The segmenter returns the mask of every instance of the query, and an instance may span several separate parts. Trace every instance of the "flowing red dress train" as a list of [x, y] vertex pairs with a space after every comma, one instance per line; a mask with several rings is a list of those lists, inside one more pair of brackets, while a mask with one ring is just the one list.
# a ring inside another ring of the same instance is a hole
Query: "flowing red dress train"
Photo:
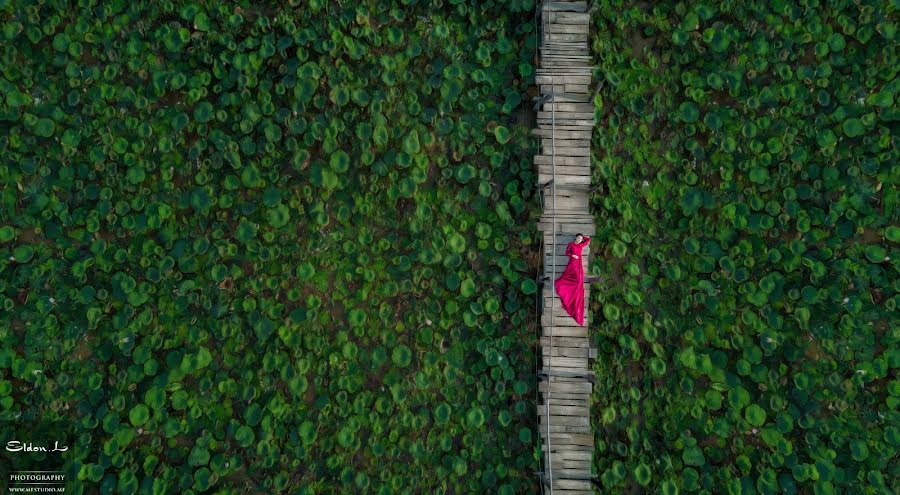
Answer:
[[570, 316], [580, 325], [584, 325], [584, 270], [581, 257], [582, 250], [590, 241], [590, 237], [584, 236], [583, 242], [579, 244], [571, 242], [567, 245], [565, 253], [570, 259], [563, 273], [554, 283], [556, 291], [561, 300], [561, 305]]

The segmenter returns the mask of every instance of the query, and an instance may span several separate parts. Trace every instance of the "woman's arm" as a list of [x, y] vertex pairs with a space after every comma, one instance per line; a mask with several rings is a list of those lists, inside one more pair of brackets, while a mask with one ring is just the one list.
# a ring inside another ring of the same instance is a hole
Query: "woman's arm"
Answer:
[[582, 244], [588, 244], [590, 242], [591, 238], [587, 236], [584, 236], [584, 240], [583, 240]]

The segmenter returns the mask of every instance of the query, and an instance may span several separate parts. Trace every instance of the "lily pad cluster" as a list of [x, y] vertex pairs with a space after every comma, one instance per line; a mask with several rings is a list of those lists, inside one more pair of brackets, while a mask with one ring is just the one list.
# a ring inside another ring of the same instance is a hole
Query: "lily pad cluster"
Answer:
[[595, 181], [605, 186], [592, 197], [598, 225], [597, 245], [606, 246], [592, 268], [609, 277], [607, 289], [591, 291], [600, 348], [593, 420], [596, 427], [595, 469], [608, 493], [789, 494], [896, 493], [900, 487], [897, 452], [900, 445], [898, 315], [898, 176], [898, 56], [896, 3], [872, 1], [643, 2], [600, 0], [591, 47], [603, 85], [595, 101], [600, 122], [593, 139]]
[[70, 2], [0, 0], [0, 421], [5, 429], [28, 430], [27, 418], [69, 421], [73, 443], [64, 456], [72, 493], [521, 493], [533, 487], [533, 350], [522, 343], [533, 314], [531, 275], [524, 253], [530, 249], [533, 171], [527, 131], [514, 117], [533, 71], [533, 4], [530, 0], [191, 2], [113, 0]]

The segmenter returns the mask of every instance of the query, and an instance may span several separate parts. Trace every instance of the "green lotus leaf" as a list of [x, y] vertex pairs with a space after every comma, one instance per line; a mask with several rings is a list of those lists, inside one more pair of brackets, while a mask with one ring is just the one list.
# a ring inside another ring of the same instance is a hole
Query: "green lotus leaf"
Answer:
[[447, 244], [451, 252], [461, 254], [466, 251], [466, 239], [462, 235], [457, 232], [452, 232], [448, 237]]
[[618, 321], [621, 315], [620, 309], [616, 306], [608, 303], [603, 306], [603, 312], [604, 316], [607, 320], [614, 321]]
[[348, 321], [350, 325], [355, 327], [362, 326], [365, 322], [367, 317], [365, 311], [358, 309], [354, 309], [349, 312], [348, 317]]
[[536, 293], [537, 289], [537, 283], [532, 279], [524, 279], [521, 284], [521, 289], [524, 294], [528, 295]]
[[687, 465], [694, 466], [703, 466], [706, 462], [705, 458], [701, 449], [697, 446], [693, 446], [685, 449], [682, 455], [682, 459]]
[[865, 248], [865, 255], [868, 260], [873, 263], [883, 263], [886, 259], [886, 251], [883, 246], [877, 245], [870, 245]]
[[350, 164], [350, 157], [344, 150], [339, 150], [331, 155], [329, 163], [330, 166], [335, 173], [342, 173], [346, 172], [349, 168]]
[[853, 459], [860, 462], [865, 460], [869, 455], [869, 450], [865, 440], [852, 440], [850, 443], [850, 447], [851, 455]]
[[257, 233], [257, 226], [253, 223], [246, 219], [242, 219], [238, 225], [235, 235], [235, 238], [245, 244], [256, 238]]
[[33, 258], [34, 252], [34, 248], [29, 245], [24, 245], [22, 246], [17, 246], [13, 251], [13, 256], [14, 260], [18, 263], [28, 263]]
[[212, 104], [208, 102], [205, 101], [198, 103], [194, 109], [194, 120], [200, 123], [206, 123], [210, 121], [213, 117], [214, 112], [214, 108]]
[[696, 31], [699, 27], [699, 18], [696, 13], [692, 12], [688, 12], [682, 19], [680, 27], [683, 31]]
[[401, 344], [394, 348], [392, 352], [391, 359], [394, 364], [395, 365], [401, 368], [407, 368], [411, 363], [412, 357], [412, 353], [410, 349], [405, 345]]
[[34, 125], [34, 133], [39, 136], [47, 138], [51, 137], [54, 133], [56, 128], [56, 124], [53, 120], [46, 118], [38, 119]]
[[454, 175], [457, 181], [463, 184], [467, 183], [477, 175], [477, 171], [471, 165], [465, 164], [466, 165], [461, 165], [455, 168]]
[[210, 453], [206, 448], [199, 445], [195, 445], [191, 450], [188, 457], [188, 464], [195, 467], [198, 466], [203, 466], [208, 464], [210, 459]]
[[844, 134], [851, 138], [860, 136], [865, 133], [865, 127], [860, 119], [855, 118], [851, 118], [844, 121], [842, 127]]
[[150, 418], [150, 414], [149, 410], [147, 406], [143, 404], [138, 404], [132, 408], [129, 412], [129, 420], [133, 426], [141, 426], [145, 424]]
[[461, 281], [460, 286], [460, 294], [464, 297], [468, 298], [475, 295], [476, 285], [470, 278], [466, 278]]
[[164, 390], [160, 388], [156, 387], [152, 387], [145, 392], [144, 400], [147, 405], [154, 410], [158, 410], [162, 408], [165, 404], [166, 398], [166, 394]]
[[404, 137], [403, 142], [403, 151], [410, 155], [414, 155], [418, 153], [421, 149], [419, 138], [418, 134], [416, 130], [412, 130]]
[[704, 40], [714, 52], [720, 53], [726, 51], [729, 47], [731, 42], [727, 35], [721, 29], [713, 28], [708, 28], [703, 31], [703, 36]]
[[268, 209], [266, 212], [266, 217], [270, 226], [274, 228], [280, 228], [288, 224], [290, 220], [290, 214], [287, 206], [283, 204], [279, 204], [273, 208]]
[[[256, 439], [256, 435], [254, 435], [253, 431], [250, 427], [246, 426], [241, 426], [235, 431], [234, 436], [235, 441], [242, 447], [246, 448], [253, 444]], [[301, 425], [301, 438], [303, 439], [303, 443], [312, 443], [310, 442], [306, 442], [306, 438], [302, 434], [303, 429]]]
[[0, 227], [0, 242], [8, 242], [14, 239], [16, 234], [13, 227], [7, 225], [7, 226]]
[[677, 484], [671, 480], [665, 480], [661, 486], [661, 491], [663, 495], [679, 495], [680, 491]]
[[[884, 231], [884, 238], [889, 241], [896, 243], [900, 242], [900, 227], [896, 226], [888, 226]], [[0, 229], [0, 241], [3, 241], [4, 239], [3, 229]]]
[[823, 148], [833, 146], [837, 143], [837, 139], [833, 131], [828, 128], [817, 135], [816, 139], [818, 144]]
[[479, 407], [475, 407], [470, 409], [466, 416], [467, 421], [467, 425], [471, 428], [475, 429], [479, 429], [484, 423], [486, 418], [483, 410]]
[[509, 140], [511, 135], [510, 130], [503, 126], [498, 126], [494, 128], [494, 135], [497, 141], [501, 144], [506, 144]]
[[682, 103], [679, 107], [678, 116], [684, 121], [689, 123], [696, 122], [699, 118], [699, 110], [696, 104], [689, 101], [687, 101]]
[[766, 419], [766, 411], [759, 406], [755, 404], [751, 404], [746, 407], [744, 412], [744, 416], [748, 423], [752, 425], [757, 427], [761, 426], [765, 423]]
[[435, 407], [434, 414], [435, 422], [438, 424], [445, 424], [449, 421], [451, 413], [451, 407], [446, 403], [442, 402]]
[[652, 472], [649, 466], [645, 463], [641, 463], [636, 467], [635, 467], [633, 472], [635, 481], [640, 485], [645, 487], [649, 485], [652, 478]]

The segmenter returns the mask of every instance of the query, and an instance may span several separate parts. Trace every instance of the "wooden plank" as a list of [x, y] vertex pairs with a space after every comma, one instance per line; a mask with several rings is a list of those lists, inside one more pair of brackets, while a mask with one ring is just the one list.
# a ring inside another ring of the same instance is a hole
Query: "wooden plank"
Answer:
[[552, 21], [544, 25], [544, 33], [548, 32], [552, 34], [560, 33], [575, 34], [580, 34], [582, 39], [586, 39], [590, 30], [590, 25], [587, 23], [576, 23], [554, 22]]
[[582, 42], [586, 43], [584, 33], [577, 33], [557, 32], [552, 30], [544, 31], [543, 39], [550, 41], [576, 42]]
[[559, 392], [550, 392], [542, 394], [541, 404], [546, 404], [547, 403], [565, 405], [581, 405], [585, 407], [591, 407], [591, 395], [587, 394], [575, 394]]
[[590, 13], [584, 12], [556, 12], [552, 11], [548, 12], [545, 10], [543, 14], [549, 23], [572, 24], [583, 24], [588, 25], [590, 21]]
[[[561, 438], [564, 436], [582, 436], [574, 433], [555, 433], [551, 431], [550, 435], [551, 443], [549, 447], [549, 452], [558, 452], [563, 450], [569, 452], [593, 452], [593, 435], [583, 435], [590, 438], [589, 443], [585, 444], [579, 444], [574, 441]], [[544, 453], [548, 452], [548, 445], [546, 444], [547, 436], [546, 431], [542, 436], [542, 449]]]
[[543, 12], [575, 12], [582, 13], [587, 10], [587, 2], [568, 2], [556, 1], [554, 2], [543, 2], [541, 6]]
[[542, 68], [540, 67], [536, 69], [536, 75], [567, 75], [590, 76], [594, 73], [594, 68], [590, 66], [573, 66], [575, 67], [559, 68]]
[[[591, 493], [591, 482], [588, 480], [578, 480], [564, 479], [561, 475], [563, 473], [556, 473], [554, 469], [553, 478], [547, 477], [553, 480], [555, 494], [563, 494], [562, 490], [572, 491], [573, 490], [582, 490], [587, 492], [585, 493]], [[575, 495], [570, 493], [564, 495]]]
[[538, 119], [551, 119], [555, 113], [556, 122], [568, 120], [589, 120], [593, 121], [594, 114], [593, 111], [587, 112], [582, 112], [560, 111], [554, 112], [540, 111], [536, 114]]
[[536, 75], [536, 84], [545, 85], [561, 84], [588, 85], [591, 83], [591, 76], [557, 74], [550, 74], [546, 75]]
[[549, 398], [545, 397], [540, 405], [542, 407], [549, 402], [553, 405], [568, 406], [575, 406], [589, 408], [591, 407], [591, 402], [590, 397], [582, 399], [577, 399], [557, 397], [557, 396], [551, 393]]
[[[582, 478], [590, 478], [591, 464], [590, 460], [573, 460], [561, 459], [558, 461], [554, 459], [552, 468], [555, 474], [559, 470], [567, 470], [568, 472], [567, 476]], [[579, 474], [574, 472], [577, 471], [581, 471], [586, 474]], [[561, 473], [560, 478], [564, 477]]]
[[[565, 222], [567, 221], [560, 222], [558, 219], [556, 226], [556, 233], [581, 233], [590, 236], [595, 235], [596, 231], [596, 227], [593, 223], [585, 222]], [[551, 231], [553, 226], [551, 222], [538, 222], [538, 229], [546, 231]]]
[[574, 357], [564, 357], [542, 356], [542, 363], [544, 367], [551, 366], [555, 368], [568, 368], [576, 370], [589, 370], [589, 361], [587, 357], [580, 358]]
[[[577, 185], [586, 186], [590, 186], [591, 182], [591, 177], [582, 175], [562, 175], [558, 174], [556, 178], [557, 185], [566, 185], [573, 186]], [[539, 174], [538, 179], [538, 183], [544, 183], [554, 178], [552, 174]]]
[[[552, 253], [560, 255], [564, 255], [568, 244], [572, 239], [570, 238], [564, 238], [556, 237], [557, 243], [553, 242], [553, 236], [544, 241], [544, 254], [548, 254]], [[591, 243], [582, 248], [582, 255], [587, 257], [590, 253]], [[544, 292], [550, 294], [550, 288], [545, 286]], [[590, 216], [589, 214], [584, 216]]]
[[544, 154], [551, 155], [555, 154], [557, 157], [562, 156], [579, 156], [590, 157], [590, 151], [588, 148], [580, 147], [564, 147], [558, 145], [554, 147], [543, 147], [542, 150]]
[[558, 115], [555, 120], [549, 117], [547, 118], [538, 118], [536, 122], [540, 125], [552, 126], [554, 125], [581, 128], [593, 128], [595, 125], [593, 118], [578, 119], [572, 118], [564, 118]]
[[556, 460], [578, 460], [591, 462], [593, 456], [592, 452], [588, 452], [577, 450], [561, 450], [561, 451], [550, 452], [551, 459]]
[[585, 216], [590, 216], [589, 211], [589, 199], [587, 194], [581, 194], [577, 196], [564, 196], [559, 194], [559, 188], [557, 188], [557, 193], [555, 199], [552, 193], [546, 195], [544, 202], [544, 206], [545, 210], [562, 209], [579, 209], [585, 213]]
[[[556, 415], [551, 413], [549, 420], [549, 424], [552, 426], [564, 426], [587, 427], [591, 426], [589, 417], [583, 416], [578, 416]], [[538, 414], [540, 424], [547, 424], [547, 416], [543, 414]]]
[[[559, 112], [576, 112], [593, 113], [595, 109], [593, 104], [588, 102], [584, 103], [553, 103], [551, 100], [542, 104], [542, 110], [546, 112], [556, 111]], [[589, 140], [590, 139], [590, 135], [583, 138], [574, 138], [577, 139]], [[571, 138], [564, 138], [557, 135], [557, 139], [573, 139]]]
[[560, 147], [589, 149], [591, 143], [589, 139], [567, 139], [556, 136], [552, 136], [548, 138], [541, 139], [541, 145], [546, 149], [552, 149], [553, 146]]
[[[549, 408], [551, 416], [578, 416], [589, 417], [589, 408], [585, 407], [562, 405], [558, 405], [555, 403], [551, 402]], [[544, 405], [537, 405], [537, 414], [542, 415], [546, 414], [547, 407]]]
[[569, 347], [555, 346], [551, 348], [548, 346], [542, 348], [542, 355], [547, 356], [549, 355], [554, 357], [583, 358], [588, 360], [589, 354], [589, 349], [586, 347]]
[[[553, 317], [553, 325], [552, 337], [588, 337], [587, 325], [589, 320], [587, 313], [585, 316], [585, 326], [580, 326], [567, 314], [556, 311]], [[546, 326], [542, 331], [541, 337], [550, 337], [551, 333]], [[548, 311], [542, 315], [542, 324], [545, 318], [549, 324], [550, 316]], [[563, 326], [562, 322], [571, 322], [573, 326]]]
[[561, 156], [557, 155], [555, 158], [551, 155], [535, 155], [534, 162], [537, 165], [553, 165], [555, 161], [555, 166], [590, 166], [590, 157], [580, 156]]
[[565, 446], [578, 445], [593, 447], [594, 439], [592, 435], [570, 434], [551, 434], [550, 439], [552, 446], [559, 446], [556, 448], [571, 448]]
[[[591, 434], [591, 426], [585, 426], [561, 425], [551, 423], [549, 426], [549, 430], [550, 434], [557, 433], [584, 434]], [[548, 427], [545, 423], [538, 428], [540, 429], [542, 438], [546, 436]]]
[[[587, 338], [569, 337], [554, 337], [553, 342], [554, 346], [561, 346], [569, 348], [579, 348], [587, 350], [590, 346], [590, 342]], [[541, 346], [550, 346], [550, 338], [541, 338]], [[590, 385], [585, 389], [590, 393]], [[551, 388], [555, 390], [552, 386]]]
[[[592, 95], [584, 94], [567, 94], [558, 90], [553, 96], [553, 100], [557, 102], [587, 102], [591, 100]], [[545, 91], [541, 94], [546, 94], [550, 93], [550, 91]]]
[[544, 128], [536, 128], [532, 130], [532, 134], [545, 138], [554, 138], [558, 140], [562, 139], [565, 140], [590, 140], [592, 136], [592, 130], [562, 130], [558, 129], [554, 132], [552, 129]]

